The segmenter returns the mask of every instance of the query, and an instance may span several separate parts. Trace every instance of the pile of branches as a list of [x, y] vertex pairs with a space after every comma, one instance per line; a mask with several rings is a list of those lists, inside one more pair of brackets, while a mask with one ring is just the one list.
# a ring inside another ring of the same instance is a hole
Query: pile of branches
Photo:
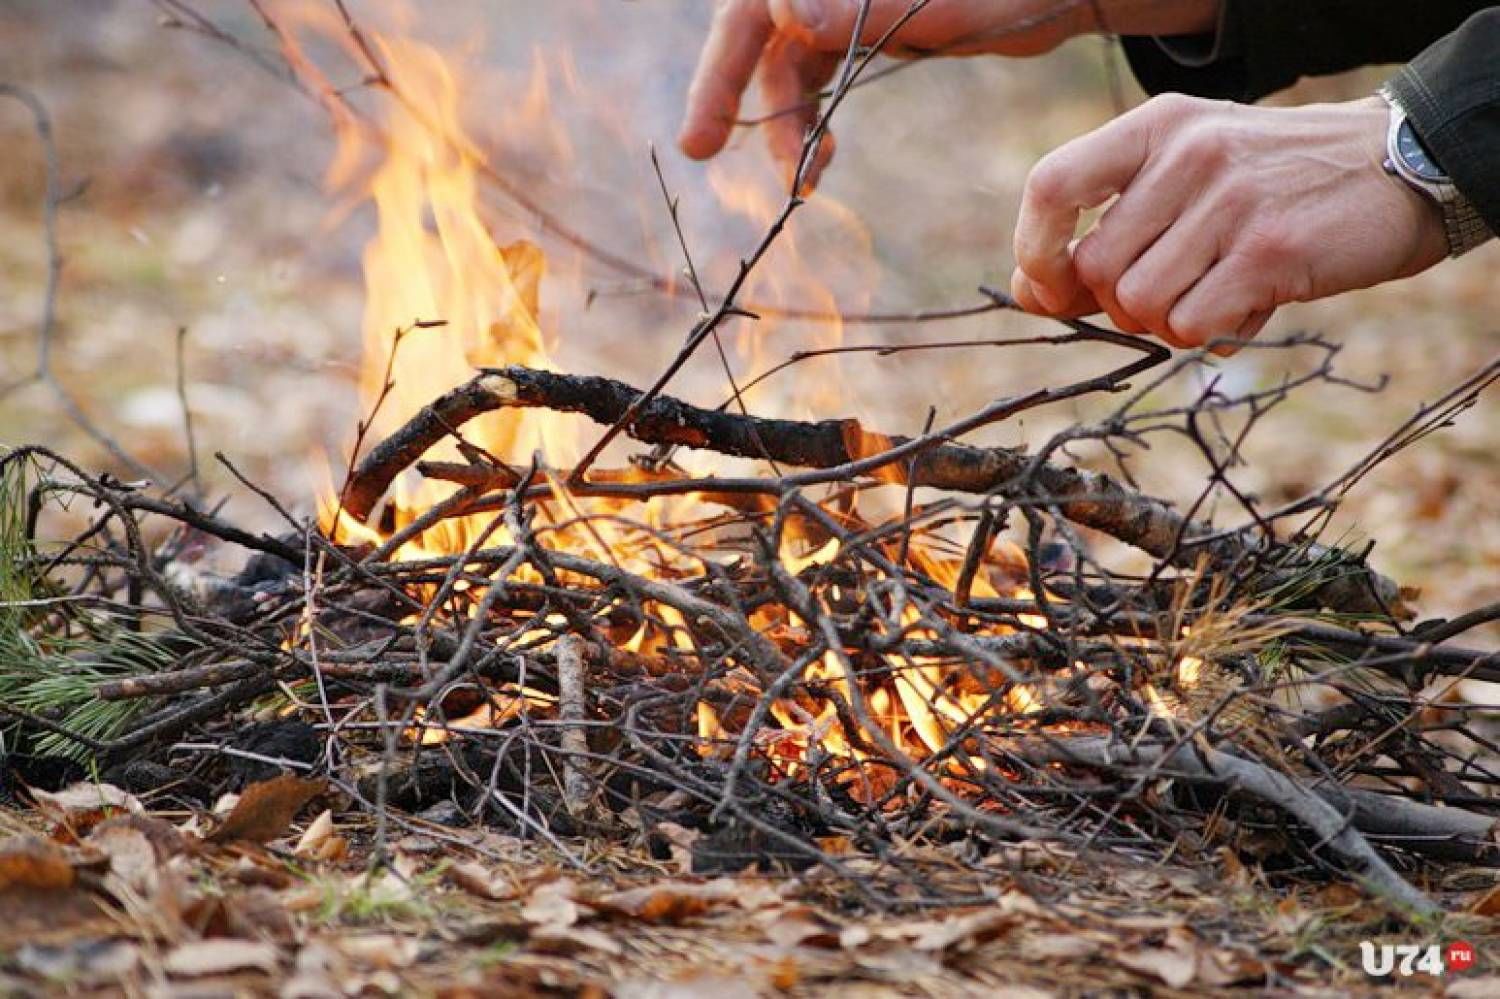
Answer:
[[[324, 524], [294, 518], [277, 497], [239, 476], [285, 523], [277, 533], [250, 532], [134, 463], [62, 394], [63, 409], [144, 481], [93, 474], [46, 447], [25, 447], [0, 455], [0, 688], [8, 774], [34, 785], [80, 773], [83, 760], [126, 789], [205, 801], [250, 766], [318, 774], [387, 829], [482, 821], [549, 841], [563, 859], [584, 867], [587, 842], [624, 841], [711, 870], [820, 868], [872, 904], [960, 902], [982, 896], [985, 877], [936, 878], [985, 866], [1018, 842], [1078, 855], [1206, 861], [1226, 846], [1254, 857], [1274, 878], [1350, 878], [1410, 916], [1436, 906], [1415, 884], [1427, 862], [1495, 863], [1496, 754], [1481, 710], [1447, 695], [1459, 680], [1500, 680], [1500, 654], [1464, 646], [1464, 634], [1500, 616], [1497, 604], [1449, 621], [1409, 623], [1401, 589], [1357, 552], [1319, 541], [1340, 498], [1382, 460], [1440, 428], [1500, 375], [1494, 363], [1416, 414], [1349, 470], [1294, 502], [1269, 510], [1234, 483], [1249, 434], [1297, 390], [1361, 389], [1335, 373], [1336, 346], [1310, 335], [1244, 349], [1302, 353], [1301, 375], [1241, 392], [1201, 377], [1207, 354], [1179, 354], [1075, 321], [1053, 336], [922, 344], [929, 348], [1125, 351], [1121, 364], [1097, 377], [1022, 393], [912, 437], [890, 436], [847, 419], [808, 423], [751, 416], [738, 384], [726, 405], [707, 409], [664, 394], [676, 374], [725, 324], [772, 311], [742, 297], [750, 276], [799, 206], [832, 116], [892, 36], [925, 4], [920, 0], [869, 46], [851, 42], [803, 148], [784, 204], [721, 296], [701, 288], [684, 244], [691, 286], [662, 280], [664, 292], [693, 295], [703, 310], [674, 359], [648, 387], [515, 367], [481, 371], [362, 453]], [[524, 407], [579, 414], [607, 428], [573, 467], [507, 463], [463, 436], [474, 417]], [[1087, 397], [1120, 401], [1030, 450], [964, 444], [975, 432], [1051, 404]], [[1128, 457], [1165, 440], [1183, 444], [1205, 469], [1199, 493], [1176, 504], [1145, 494], [1130, 475]], [[59, 257], [52, 221], [65, 194], [41, 104], [25, 97], [46, 150], [49, 278], [35, 380], [59, 390], [47, 361]], [[342, 4], [336, 3], [367, 91], [411, 106]], [[544, 213], [481, 161], [482, 177], [599, 265], [620, 270], [620, 260]], [[737, 477], [688, 475], [673, 460], [682, 448], [747, 459], [764, 472]], [[1008, 298], [989, 291], [981, 305], [908, 315], [843, 315], [847, 322], [921, 322], [1011, 309]], [[447, 483], [442, 500], [400, 517], [392, 484], [419, 477]], [[170, 23], [231, 45], [235, 36], [176, 0]], [[300, 83], [322, 106], [378, 130], [339, 90]], [[421, 546], [457, 517], [480, 525], [456, 551]], [[626, 468], [595, 467], [624, 438], [651, 449]], [[666, 497], [688, 497], [709, 513], [690, 519], [656, 517]], [[860, 513], [867, 493], [900, 496], [894, 516]], [[285, 53], [296, 41], [268, 16], [267, 29]], [[244, 556], [237, 572], [209, 571], [234, 553]], [[428, 457], [444, 441], [462, 462]], [[903, 347], [841, 347], [889, 356]]]
[[[1493, 605], [1452, 621], [1405, 625], [1400, 589], [1354, 552], [1320, 544], [1314, 536], [1341, 494], [1378, 461], [1448, 421], [1498, 375], [1492, 366], [1415, 415], [1365, 460], [1311, 497], [1270, 512], [1234, 488], [1229, 474], [1251, 429], [1298, 388], [1334, 383], [1335, 347], [1311, 336], [1264, 347], [1321, 357], [1295, 380], [1236, 395], [1211, 382], [1178, 407], [1149, 404], [1201, 362], [1077, 323], [1061, 341], [1120, 345], [1133, 359], [1107, 375], [994, 403], [983, 416], [910, 439], [879, 434], [847, 419], [805, 424], [701, 407], [614, 381], [513, 367], [480, 372], [370, 449], [347, 478], [339, 518], [367, 524], [382, 540], [357, 542], [287, 515], [285, 532], [254, 535], [184, 498], [88, 472], [45, 448], [19, 448], [0, 459], [8, 509], [4, 605], [6, 745], [42, 756], [89, 756], [121, 782], [210, 788], [227, 758], [321, 774], [383, 821], [492, 822], [576, 854], [574, 837], [607, 837], [670, 853], [687, 837], [696, 870], [824, 867], [865, 893], [894, 878], [929, 900], [931, 865], [969, 862], [1014, 841], [1145, 858], [1208, 856], [1228, 844], [1288, 877], [1348, 877], [1414, 915], [1435, 905], [1411, 883], [1421, 861], [1495, 862], [1495, 765], [1480, 711], [1443, 695], [1457, 679], [1500, 680], [1500, 656], [1454, 641], [1500, 613]], [[577, 413], [655, 449], [626, 470], [508, 466], [464, 440], [463, 425], [483, 413], [523, 406]], [[1127, 479], [1077, 467], [1064, 450], [1091, 441], [1120, 456], [1164, 434], [1189, 439], [1211, 469], [1200, 496], [1182, 508], [1140, 493]], [[1124, 401], [1096, 423], [1071, 427], [1035, 451], [967, 446], [954, 439], [970, 426], [1085, 393], [1123, 393]], [[760, 459], [775, 475], [690, 477], [671, 461], [677, 447]], [[389, 487], [403, 474], [449, 482], [449, 497], [397, 525]], [[412, 545], [452, 517], [485, 523], [458, 553], [432, 554]], [[86, 529], [62, 541], [37, 536], [54, 505], [90, 512]], [[644, 516], [650, 505], [686, 493], [711, 513], [681, 524]], [[866, 521], [855, 499], [880, 490], [905, 496], [898, 516]], [[250, 556], [235, 575], [202, 569], [208, 548]], [[1236, 527], [1212, 527], [1199, 514], [1234, 502], [1248, 518]], [[466, 463], [424, 460], [437, 442], [457, 439]], [[280, 719], [281, 741], [242, 724], [248, 715]], [[785, 553], [799, 547], [824, 553], [798, 569]]]

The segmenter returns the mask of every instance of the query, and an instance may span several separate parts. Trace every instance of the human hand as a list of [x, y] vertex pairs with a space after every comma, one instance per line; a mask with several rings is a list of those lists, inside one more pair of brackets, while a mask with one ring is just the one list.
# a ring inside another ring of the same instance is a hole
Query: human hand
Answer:
[[[773, 156], [787, 168], [796, 165], [807, 129], [817, 120], [817, 92], [829, 82], [850, 42], [862, 0], [720, 0], [689, 91], [678, 145], [690, 157], [703, 160], [719, 152], [732, 132], [743, 94], [755, 75], [767, 113], [763, 128]], [[1075, 35], [1101, 29], [1100, 12], [1107, 30], [1130, 34], [1180, 34], [1210, 29], [1217, 15], [1219, 0], [931, 0], [891, 37], [886, 54], [902, 56], [994, 54], [1024, 56], [1045, 53]], [[860, 44], [874, 44], [910, 10], [912, 0], [872, 0]], [[827, 136], [806, 181], [812, 183], [833, 152], [833, 140]]]
[[[1178, 347], [1198, 347], [1217, 339], [1247, 340], [1260, 331], [1278, 305], [1312, 300], [1418, 273], [1445, 258], [1447, 246], [1440, 208], [1383, 169], [1389, 108], [1378, 96], [1348, 103], [1288, 108], [1260, 108], [1165, 94], [1051, 153], [1036, 165], [1027, 180], [1015, 236], [1017, 270], [1012, 277], [1012, 296], [1029, 311], [1069, 317], [1105, 311], [1123, 331], [1151, 333]], [[1080, 211], [1117, 199], [1083, 238], [1074, 240]]]

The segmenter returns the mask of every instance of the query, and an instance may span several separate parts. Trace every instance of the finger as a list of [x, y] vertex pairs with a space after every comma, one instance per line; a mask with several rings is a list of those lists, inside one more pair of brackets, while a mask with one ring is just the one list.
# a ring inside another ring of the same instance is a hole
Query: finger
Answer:
[[713, 156], [722, 148], [731, 133], [743, 93], [772, 33], [772, 24], [765, 0], [727, 0], [716, 12], [687, 95], [685, 115], [678, 137], [679, 148], [689, 157], [703, 159]]
[[[1172, 225], [1140, 253], [1110, 289], [1110, 297], [1127, 316], [1142, 329], [1158, 335], [1170, 335], [1174, 332], [1168, 318], [1177, 302], [1207, 274], [1219, 258], [1221, 244], [1213, 228], [1213, 222], [1200, 212], [1191, 212]], [[1106, 294], [1094, 286], [1095, 295], [1104, 303]], [[1080, 272], [1087, 269], [1079, 262]], [[1080, 245], [1079, 256], [1085, 250]]]
[[1218, 262], [1188, 291], [1174, 305], [1168, 317], [1169, 329], [1186, 344], [1197, 348], [1217, 339], [1234, 337], [1244, 330], [1250, 335], [1257, 334], [1276, 306], [1274, 290], [1240, 259], [1230, 256]]
[[[983, 51], [1005, 51], [1014, 56], [1049, 49], [1078, 28], [1079, 13], [1070, 8], [1054, 18], [1018, 17], [1013, 6], [991, 0], [932, 0], [910, 17], [911, 0], [871, 0], [860, 44], [874, 44], [906, 17], [885, 50], [887, 55], [939, 51], [949, 55]], [[858, 18], [861, 0], [770, 0], [771, 15], [780, 29], [796, 35], [812, 48], [826, 51], [847, 49]]]
[[1011, 295], [1023, 309], [1032, 313], [1053, 318], [1081, 318], [1099, 313], [1102, 309], [1087, 288], [1080, 286], [1078, 296], [1065, 303], [1063, 308], [1055, 311], [1044, 306], [1037, 296], [1034, 283], [1019, 268], [1013, 272], [1011, 280]]
[[1019, 266], [1032, 281], [1040, 302], [1051, 312], [1058, 312], [1080, 295], [1081, 285], [1069, 249], [1082, 211], [1099, 205], [1128, 186], [1142, 168], [1147, 154], [1146, 130], [1133, 112], [1046, 155], [1032, 170], [1024, 187], [1015, 236], [1015, 254]]
[[[768, 112], [762, 125], [770, 152], [790, 180], [800, 161], [808, 131], [816, 122], [818, 115], [817, 93], [838, 65], [837, 57], [811, 52], [801, 42], [778, 32], [767, 46], [760, 64], [759, 87]], [[833, 137], [825, 133], [814, 161], [809, 166], [803, 180], [805, 189], [812, 187], [831, 158], [834, 147]]]
[[1222, 357], [1228, 357], [1238, 353], [1242, 349], [1243, 344], [1253, 339], [1265, 326], [1273, 314], [1273, 310], [1266, 309], [1253, 314], [1241, 326], [1234, 334], [1234, 341], [1220, 343], [1211, 348], [1211, 352]]
[[[1118, 288], [1122, 280], [1151, 250], [1188, 206], [1192, 188], [1180, 180], [1161, 176], [1162, 170], [1153, 164], [1147, 166], [1077, 245], [1073, 253], [1073, 264], [1080, 282], [1087, 287], [1120, 329], [1137, 332], [1147, 329], [1159, 333], [1165, 326], [1165, 312], [1158, 323], [1148, 323], [1142, 315], [1121, 303]], [[1181, 282], [1172, 297], [1173, 301], [1202, 275], [1202, 269]]]

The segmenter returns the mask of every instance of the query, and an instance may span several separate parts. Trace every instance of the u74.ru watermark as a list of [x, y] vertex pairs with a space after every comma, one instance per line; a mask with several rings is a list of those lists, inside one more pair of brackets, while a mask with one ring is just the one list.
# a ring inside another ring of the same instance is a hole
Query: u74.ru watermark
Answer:
[[1359, 943], [1362, 968], [1365, 973], [1374, 977], [1409, 977], [1419, 973], [1439, 977], [1448, 972], [1463, 972], [1474, 966], [1477, 956], [1473, 944], [1459, 940], [1444, 945], [1378, 944], [1365, 940]]

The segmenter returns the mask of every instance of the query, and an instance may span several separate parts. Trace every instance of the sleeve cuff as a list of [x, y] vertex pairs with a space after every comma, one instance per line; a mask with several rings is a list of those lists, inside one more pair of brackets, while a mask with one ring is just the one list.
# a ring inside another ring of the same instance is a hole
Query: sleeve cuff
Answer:
[[1192, 69], [1201, 69], [1232, 56], [1241, 55], [1239, 45], [1240, 37], [1228, 15], [1232, 3], [1225, 1], [1219, 8], [1217, 24], [1213, 32], [1195, 35], [1158, 37], [1153, 40], [1168, 58], [1179, 66]]

